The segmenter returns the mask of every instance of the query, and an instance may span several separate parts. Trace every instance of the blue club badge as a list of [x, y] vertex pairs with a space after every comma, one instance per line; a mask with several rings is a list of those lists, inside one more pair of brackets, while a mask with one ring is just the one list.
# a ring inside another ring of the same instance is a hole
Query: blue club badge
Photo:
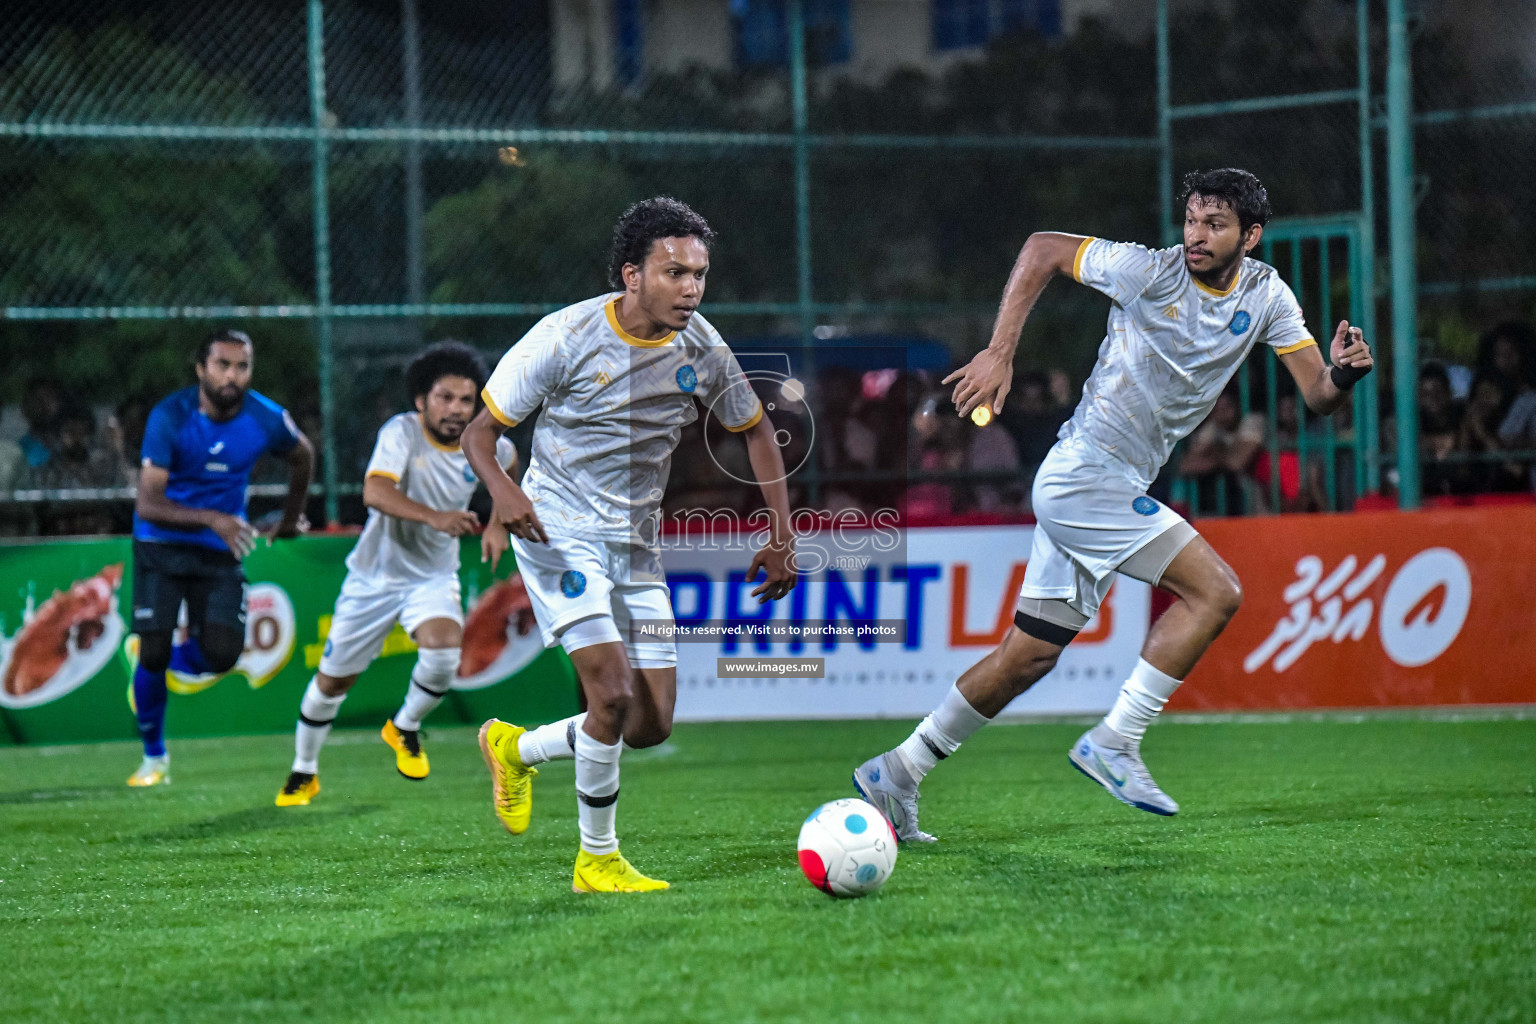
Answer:
[[698, 379], [694, 368], [690, 365], [684, 365], [676, 372], [676, 381], [681, 390], [686, 393], [693, 393], [697, 387]]
[[569, 598], [579, 597], [584, 591], [586, 586], [586, 578], [582, 572], [574, 570], [567, 570], [561, 575], [560, 584], [562, 593]]
[[477, 476], [471, 467], [466, 462], [466, 464], [463, 470], [463, 477], [465, 482], [473, 484], [477, 482]]
[[1151, 516], [1157, 513], [1159, 506], [1155, 500], [1147, 496], [1139, 496], [1132, 501], [1132, 509], [1137, 513], [1144, 516]]
[[1234, 336], [1240, 336], [1248, 329], [1251, 323], [1250, 313], [1240, 310], [1233, 316], [1228, 328]]

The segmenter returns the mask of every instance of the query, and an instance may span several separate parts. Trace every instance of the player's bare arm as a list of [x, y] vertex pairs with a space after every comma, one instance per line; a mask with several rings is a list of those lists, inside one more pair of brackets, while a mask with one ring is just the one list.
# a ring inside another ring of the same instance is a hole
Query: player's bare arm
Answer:
[[1359, 328], [1350, 326], [1349, 321], [1340, 321], [1330, 344], [1330, 365], [1324, 365], [1320, 351], [1312, 345], [1279, 357], [1295, 380], [1308, 408], [1317, 415], [1330, 415], [1344, 404], [1354, 383], [1371, 371], [1374, 365], [1373, 356]]
[[754, 476], [759, 482], [771, 520], [770, 540], [756, 554], [746, 574], [746, 580], [756, 580], [760, 568], [766, 572], [766, 579], [750, 593], [762, 603], [782, 598], [795, 587], [798, 576], [794, 563], [793, 536], [789, 528], [790, 518], [785, 470], [780, 449], [774, 438], [774, 428], [766, 413], [754, 425], [743, 432]]
[[309, 527], [303, 515], [313, 474], [314, 460], [313, 446], [306, 436], [299, 432], [297, 442], [285, 458], [289, 471], [289, 482], [282, 518], [270, 535], [274, 539], [290, 539], [298, 536]]
[[1005, 288], [990, 344], [966, 365], [950, 374], [942, 383], [956, 382], [952, 398], [961, 417], [967, 417], [979, 406], [988, 405], [994, 413], [1000, 412], [1011, 386], [1013, 358], [1023, 326], [1034, 305], [1050, 280], [1058, 274], [1071, 276], [1076, 256], [1085, 238], [1081, 236], [1052, 232], [1036, 232], [1029, 237], [1020, 252]]
[[463, 451], [473, 470], [485, 484], [493, 502], [491, 517], [482, 538], [482, 559], [489, 562], [493, 569], [509, 545], [508, 533], [527, 540], [548, 544], [548, 536], [533, 507], [531, 500], [497, 459], [497, 440], [507, 428], [487, 409], [482, 409], [464, 430], [461, 443]]
[[375, 473], [365, 479], [363, 497], [365, 506], [395, 518], [423, 523], [437, 531], [455, 537], [463, 536], [476, 532], [480, 527], [479, 519], [473, 511], [452, 509], [436, 510], [412, 499], [401, 490], [397, 482], [389, 477]]
[[253, 550], [257, 536], [255, 529], [244, 518], [209, 509], [192, 508], [171, 500], [165, 495], [170, 471], [146, 461], [143, 465], [138, 486], [135, 511], [142, 519], [160, 526], [176, 529], [194, 530], [205, 527], [213, 530], [237, 557], [243, 559]]

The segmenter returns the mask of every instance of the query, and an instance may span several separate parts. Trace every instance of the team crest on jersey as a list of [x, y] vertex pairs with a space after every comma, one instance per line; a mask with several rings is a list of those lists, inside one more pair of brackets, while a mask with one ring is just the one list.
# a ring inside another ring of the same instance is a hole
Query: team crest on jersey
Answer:
[[1152, 516], [1158, 511], [1159, 507], [1158, 503], [1153, 499], [1147, 496], [1139, 496], [1132, 501], [1132, 507], [1135, 512], [1144, 516]]
[[472, 468], [466, 463], [463, 472], [463, 477], [466, 483], [472, 484], [477, 483], [478, 479]]
[[692, 365], [684, 365], [677, 371], [676, 380], [681, 390], [687, 393], [693, 393], [697, 387], [698, 379], [695, 371]]
[[1245, 311], [1240, 310], [1235, 314], [1230, 323], [1228, 328], [1234, 336], [1240, 336], [1248, 329], [1251, 323], [1251, 316]]
[[579, 597], [584, 591], [586, 586], [586, 578], [582, 572], [574, 570], [567, 570], [561, 575], [560, 584], [562, 593], [569, 598]]

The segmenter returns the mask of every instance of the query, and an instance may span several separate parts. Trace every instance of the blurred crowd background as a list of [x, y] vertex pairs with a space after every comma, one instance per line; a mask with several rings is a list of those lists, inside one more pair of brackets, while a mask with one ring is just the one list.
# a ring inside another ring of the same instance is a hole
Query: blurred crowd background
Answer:
[[[469, 0], [242, 1], [14, 0], [0, 16], [0, 535], [60, 535], [126, 531], [144, 422], [155, 400], [191, 382], [190, 353], [213, 325], [238, 326], [256, 338], [255, 387], [286, 405], [323, 455], [311, 519], [361, 522], [360, 479], [378, 425], [407, 404], [399, 374], [414, 349], [445, 336], [479, 345], [492, 363], [543, 313], [601, 291], [609, 229], [628, 201], [665, 192], [693, 203], [720, 232], [704, 313], [745, 353], [788, 352], [807, 394], [792, 402], [770, 378], [754, 381], [785, 428], [797, 504], [828, 510], [898, 508], [912, 523], [1027, 516], [1032, 473], [1074, 405], [1104, 332], [1105, 300], [1080, 286], [1053, 284], [1025, 330], [1013, 394], [989, 426], [958, 420], [940, 380], [987, 341], [996, 300], [1028, 232], [1053, 228], [1162, 245], [1173, 218], [1160, 174], [1216, 164], [1244, 165], [1264, 178], [1281, 219], [1359, 216], [1377, 256], [1365, 281], [1352, 262], [1307, 250], [1307, 315], [1323, 342], [1351, 304], [1369, 309], [1379, 364], [1374, 396], [1325, 422], [1300, 410], [1289, 378], [1257, 355], [1158, 482], [1156, 494], [1202, 516], [1305, 512], [1396, 503], [1400, 443], [1416, 451], [1424, 501], [1531, 500], [1536, 432], [1536, 205], [1536, 7], [1516, 0], [1410, 3], [1417, 319], [1407, 391], [1394, 385], [1382, 96], [1387, 79], [1386, 0], [541, 0], [489, 6]], [[668, 508], [749, 507], [755, 498], [732, 478], [741, 445], [705, 420], [688, 431], [676, 460]], [[283, 474], [274, 466], [259, 479], [254, 514], [274, 508]], [[1362, 406], [1375, 426], [1370, 445], [1355, 444]], [[1400, 428], [1408, 401], [1417, 429]]]

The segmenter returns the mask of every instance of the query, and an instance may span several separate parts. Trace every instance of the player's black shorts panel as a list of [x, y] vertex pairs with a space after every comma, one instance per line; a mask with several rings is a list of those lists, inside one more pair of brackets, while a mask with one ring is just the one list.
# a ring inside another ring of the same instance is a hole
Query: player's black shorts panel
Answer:
[[183, 601], [187, 603], [189, 625], [195, 636], [208, 624], [224, 625], [244, 635], [246, 618], [244, 573], [239, 562], [232, 554], [194, 545], [139, 541], [133, 543], [133, 632], [140, 633], [175, 630], [179, 609]]

